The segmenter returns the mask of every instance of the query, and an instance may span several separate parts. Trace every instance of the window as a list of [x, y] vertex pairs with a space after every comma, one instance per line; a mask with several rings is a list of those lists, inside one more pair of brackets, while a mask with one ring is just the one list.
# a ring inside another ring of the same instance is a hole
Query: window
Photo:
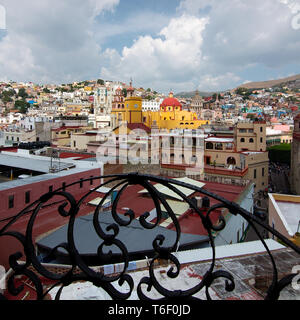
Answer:
[[262, 176], [264, 176], [265, 172], [265, 168], [262, 168]]
[[240, 142], [243, 143], [245, 142], [245, 138], [241, 138]]
[[218, 150], [223, 150], [223, 144], [221, 143], [216, 143], [215, 145], [215, 149]]
[[62, 190], [65, 191], [66, 189], [66, 183], [64, 181], [62, 185]]
[[234, 146], [232, 143], [228, 143], [227, 145], [226, 143], [226, 150], [232, 150]]
[[8, 199], [8, 205], [9, 209], [13, 208], [14, 206], [14, 195], [10, 195]]
[[91, 180], [90, 181], [90, 185], [93, 185], [93, 176], [90, 176]]
[[25, 202], [26, 204], [30, 203], [30, 191], [27, 191], [25, 194]]
[[254, 143], [254, 139], [252, 138], [250, 138], [249, 141], [249, 143]]
[[263, 132], [263, 127], [260, 127], [260, 132]]
[[83, 179], [81, 177], [80, 182], [80, 188], [83, 188]]
[[260, 138], [260, 142], [263, 143], [263, 138]]
[[191, 162], [193, 163], [197, 162], [197, 157], [195, 155], [191, 157]]
[[231, 157], [230, 156], [227, 160], [227, 165], [236, 165], [236, 161], [235, 158]]
[[257, 177], [257, 171], [258, 170], [254, 169], [254, 179], [258, 178]]
[[212, 150], [213, 148], [213, 143], [209, 142], [207, 143], [206, 144], [206, 149]]

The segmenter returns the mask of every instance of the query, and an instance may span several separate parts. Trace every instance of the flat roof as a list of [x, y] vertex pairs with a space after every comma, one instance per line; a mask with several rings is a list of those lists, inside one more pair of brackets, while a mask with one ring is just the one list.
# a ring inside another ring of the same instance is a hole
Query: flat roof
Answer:
[[234, 142], [234, 139], [232, 138], [223, 138], [213, 137], [209, 137], [211, 138], [207, 138], [206, 137], [205, 142], [215, 142], [226, 143], [230, 143]]
[[[20, 168], [37, 172], [49, 173], [49, 169], [51, 164], [50, 162], [50, 158], [46, 158], [45, 160], [39, 159], [37, 159], [33, 157], [26, 157], [15, 155], [9, 155], [1, 153], [0, 154], [0, 165], [8, 166], [9, 167]], [[67, 167], [71, 167], [75, 165], [72, 163], [67, 163], [63, 162], [62, 164], [64, 168]]]
[[[266, 287], [270, 285], [272, 280], [272, 267], [270, 258], [260, 240], [249, 243], [243, 243], [219, 247], [216, 247], [216, 263], [215, 270], [223, 270], [228, 272], [233, 276], [235, 283], [235, 287], [233, 291], [226, 291], [223, 279], [219, 281], [214, 281], [208, 289], [209, 294], [213, 300], [263, 300], [266, 295]], [[164, 266], [158, 265], [154, 267], [155, 277], [159, 283], [163, 283], [165, 288], [172, 291], [180, 289], [187, 290], [197, 286], [211, 266], [211, 248], [205, 248], [194, 250], [174, 253], [181, 265], [180, 275], [173, 279], [165, 275], [170, 266]], [[62, 291], [61, 300], [89, 300], [93, 299], [104, 300], [113, 300], [105, 290], [95, 287], [91, 282], [79, 282], [73, 283]], [[271, 252], [276, 264], [279, 274], [284, 274], [291, 269], [291, 266], [299, 264], [299, 258], [297, 254], [282, 246], [271, 239], [266, 239], [266, 243]], [[129, 300], [138, 300], [137, 287], [143, 277], [149, 277], [148, 260], [144, 260], [129, 262], [128, 271], [131, 270], [130, 276], [133, 278], [134, 288]], [[281, 291], [279, 300], [299, 300], [299, 291], [289, 286]], [[119, 274], [123, 269], [123, 264], [111, 264], [99, 268], [105, 275], [114, 274]], [[206, 291], [206, 287], [193, 295], [193, 296], [207, 301]], [[163, 297], [155, 290], [150, 290], [146, 295], [153, 299], [158, 299]], [[50, 292], [52, 299], [54, 299], [59, 287], [55, 287]], [[117, 287], [119, 291], [126, 292], [127, 288]], [[53, 264], [53, 268], [58, 267]]]
[[295, 203], [279, 201], [275, 201], [280, 209], [281, 213], [293, 235], [297, 232], [297, 230], [300, 220], [300, 203]]
[[[145, 254], [150, 256], [154, 251], [152, 241], [159, 235], [163, 235], [165, 239], [163, 246], [165, 249], [173, 246], [176, 239], [176, 232], [159, 226], [153, 229], [145, 229], [136, 218], [129, 226], [119, 226], [119, 233], [117, 238], [124, 243], [130, 255], [141, 255], [145, 258]], [[94, 213], [75, 219], [74, 232], [75, 244], [79, 253], [88, 258], [97, 259], [97, 251], [99, 246], [103, 241], [96, 232], [93, 223]], [[42, 250], [50, 251], [60, 243], [66, 242], [68, 231], [68, 223], [59, 229], [41, 239], [37, 243], [38, 247]], [[180, 242], [180, 248], [191, 247], [207, 246], [209, 239], [207, 236], [199, 235], [194, 235], [181, 233]], [[116, 223], [110, 211], [101, 212], [99, 216], [99, 222], [104, 231], [105, 229], [113, 223]], [[121, 257], [121, 250], [115, 246], [109, 247], [109, 248], [116, 259]], [[59, 249], [57, 257], [58, 260], [60, 256], [63, 259], [68, 257], [63, 249]], [[123, 220], [128, 220], [128, 217], [118, 214]], [[144, 239], [141, 241], [137, 241], [137, 239]]]
[[277, 194], [269, 194], [269, 196], [272, 202], [276, 204], [277, 205], [274, 205], [277, 210], [278, 215], [282, 221], [286, 228], [290, 236], [293, 236], [297, 231], [300, 221], [300, 196], [289, 195]]
[[32, 177], [24, 179], [18, 179], [1, 183], [0, 184], [0, 191], [17, 187], [20, 187], [26, 185], [40, 182], [62, 177], [65, 176], [83, 172], [93, 169], [91, 168], [71, 168], [73, 169], [61, 171], [56, 173], [50, 173]]

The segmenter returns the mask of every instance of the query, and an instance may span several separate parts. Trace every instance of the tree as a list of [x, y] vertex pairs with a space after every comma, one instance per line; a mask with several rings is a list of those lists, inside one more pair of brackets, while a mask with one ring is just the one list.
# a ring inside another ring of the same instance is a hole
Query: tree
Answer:
[[127, 89], [125, 88], [122, 89], [124, 97], [127, 97]]
[[18, 97], [22, 97], [20, 98], [24, 99], [28, 97], [28, 95], [25, 89], [23, 88], [21, 88], [20, 90], [19, 88]]
[[43, 91], [45, 93], [50, 93], [50, 90], [48, 88], [44, 88]]
[[17, 100], [15, 103], [15, 109], [18, 109], [20, 113], [24, 113], [25, 114], [30, 106], [31, 105], [24, 100]]
[[104, 85], [104, 80], [100, 79], [98, 79], [97, 82], [97, 84]]
[[249, 94], [250, 96], [250, 91], [246, 88], [241, 87], [236, 90], [236, 94], [241, 95], [247, 95]]

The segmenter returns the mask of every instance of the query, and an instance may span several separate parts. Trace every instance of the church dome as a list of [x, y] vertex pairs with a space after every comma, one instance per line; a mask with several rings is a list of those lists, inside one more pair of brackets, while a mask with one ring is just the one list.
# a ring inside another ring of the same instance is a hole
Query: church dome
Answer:
[[173, 97], [173, 92], [170, 92], [169, 97], [163, 100], [162, 105], [161, 103], [161, 107], [182, 107], [182, 104], [178, 101], [179, 100]]

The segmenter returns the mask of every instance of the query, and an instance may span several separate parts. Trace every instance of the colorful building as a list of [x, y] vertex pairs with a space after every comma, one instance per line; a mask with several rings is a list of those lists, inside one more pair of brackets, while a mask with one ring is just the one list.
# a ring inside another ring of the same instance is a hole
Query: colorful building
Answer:
[[112, 113], [116, 118], [117, 123], [124, 121], [130, 124], [133, 123], [142, 123], [151, 129], [154, 126], [159, 129], [165, 129], [169, 130], [176, 129], [197, 129], [205, 124], [209, 124], [209, 121], [205, 120], [199, 120], [196, 113], [182, 109], [182, 104], [177, 99], [173, 97], [173, 93], [171, 91], [168, 98], [164, 99], [160, 106], [160, 110], [155, 112], [149, 111], [143, 111], [142, 104], [142, 98], [134, 96], [134, 90], [130, 82], [130, 86], [127, 90], [127, 96], [123, 104], [114, 104], [113, 106]]

